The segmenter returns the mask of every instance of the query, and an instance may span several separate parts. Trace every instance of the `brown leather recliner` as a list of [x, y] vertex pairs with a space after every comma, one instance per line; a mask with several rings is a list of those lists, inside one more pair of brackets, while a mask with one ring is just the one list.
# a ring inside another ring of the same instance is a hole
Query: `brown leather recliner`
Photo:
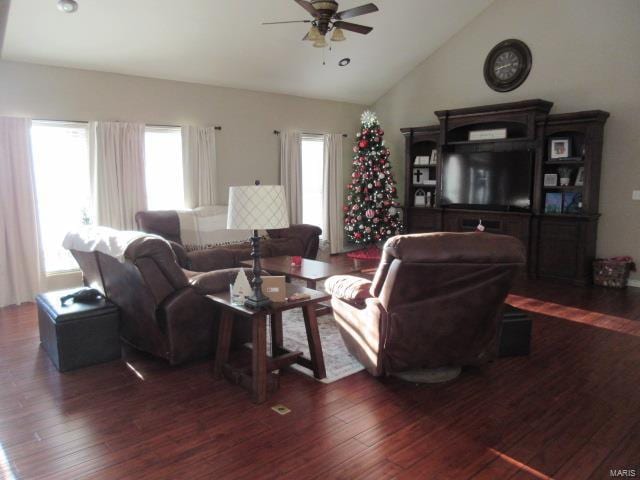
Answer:
[[[233, 281], [238, 269], [232, 269], [200, 274], [183, 270], [177, 263], [176, 258], [168, 242], [154, 236], [146, 236], [130, 242], [125, 251], [125, 262], [120, 262], [115, 258], [97, 251], [87, 252], [71, 250], [83, 273], [85, 284], [97, 289], [120, 308], [120, 335], [124, 341], [138, 349], [166, 359], [173, 364], [210, 355], [215, 351], [219, 314], [217, 306], [204, 295], [229, 288], [229, 283]], [[233, 332], [240, 336], [248, 336], [241, 328]]]
[[325, 287], [332, 296], [332, 307], [343, 338], [351, 353], [375, 376], [425, 368], [454, 367], [483, 364], [495, 357], [500, 317], [503, 304], [517, 273], [525, 265], [525, 248], [515, 237], [482, 233], [432, 233], [396, 236], [387, 241], [373, 282], [352, 276], [335, 276], [327, 280]]
[[[159, 235], [170, 242], [181, 266], [194, 271], [203, 272], [227, 268], [239, 267], [241, 261], [250, 260], [251, 247], [249, 241], [238, 244], [212, 247], [188, 252], [182, 242], [180, 234], [180, 221], [176, 210], [167, 211], [142, 211], [137, 213], [135, 217], [138, 228], [144, 232]], [[283, 229], [267, 230], [268, 238], [260, 241], [261, 257], [268, 257], [286, 255], [297, 255], [312, 259], [316, 258], [319, 246], [319, 237], [322, 229], [312, 225], [300, 224]]]

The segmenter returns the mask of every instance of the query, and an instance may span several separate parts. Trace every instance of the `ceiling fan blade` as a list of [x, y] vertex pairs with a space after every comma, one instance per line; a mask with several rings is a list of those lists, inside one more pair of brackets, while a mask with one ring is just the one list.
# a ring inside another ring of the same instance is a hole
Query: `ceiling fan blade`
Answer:
[[310, 23], [313, 21], [309, 20], [298, 20], [296, 21], [286, 21], [266, 22], [262, 22], [262, 25], [272, 25], [279, 24], [298, 23]]
[[361, 34], [366, 34], [370, 33], [373, 29], [372, 27], [365, 26], [352, 23], [348, 22], [338, 21], [334, 23], [335, 27]]
[[303, 0], [294, 0], [295, 2], [303, 8], [311, 15], [315, 18], [317, 18], [318, 17], [318, 13], [311, 3], [309, 1]]
[[363, 5], [334, 14], [334, 18], [338, 20], [342, 20], [366, 14], [375, 12], [379, 10], [377, 6], [372, 3]]

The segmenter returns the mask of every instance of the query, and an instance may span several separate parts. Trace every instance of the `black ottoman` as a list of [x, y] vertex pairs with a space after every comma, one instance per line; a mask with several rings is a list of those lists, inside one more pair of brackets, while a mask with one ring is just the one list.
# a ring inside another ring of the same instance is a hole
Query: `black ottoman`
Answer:
[[60, 300], [62, 296], [79, 290], [75, 288], [70, 290], [62, 290], [41, 294], [36, 297], [41, 344], [59, 371], [63, 372], [94, 364], [115, 360], [121, 357], [121, 347], [118, 329], [119, 315], [117, 306], [104, 299], [94, 303], [76, 303], [70, 302], [62, 306]]
[[525, 312], [516, 308], [506, 304], [504, 308], [503, 317], [500, 329], [499, 357], [504, 357], [528, 355], [530, 351], [531, 331], [532, 325], [531, 320]]

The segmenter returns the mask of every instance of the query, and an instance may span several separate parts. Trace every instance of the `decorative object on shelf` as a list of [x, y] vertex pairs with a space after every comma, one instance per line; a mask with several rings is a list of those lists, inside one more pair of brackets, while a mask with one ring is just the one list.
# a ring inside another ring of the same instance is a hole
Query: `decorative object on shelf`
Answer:
[[258, 230], [289, 228], [288, 213], [283, 185], [261, 185], [257, 179], [254, 186], [232, 186], [229, 190], [229, 202], [227, 224], [227, 229], [252, 230], [253, 234], [251, 238], [254, 278], [251, 284], [253, 293], [245, 299], [245, 306], [256, 309], [267, 306], [272, 302], [263, 293], [261, 287], [262, 283], [261, 274], [259, 237]]
[[251, 294], [251, 287], [245, 272], [244, 269], [240, 269], [237, 275], [234, 283], [230, 285], [230, 295], [232, 303], [236, 305], [240, 305], [244, 304], [245, 298]]
[[546, 173], [548, 174], [544, 174], [544, 186], [547, 187], [554, 187], [558, 185], [558, 174], [550, 173], [552, 174]]
[[[356, 143], [353, 149], [354, 153], [351, 180], [347, 187], [347, 203], [343, 208], [345, 213], [344, 224], [346, 235], [349, 241], [361, 245], [371, 245], [403, 232], [404, 227], [398, 216], [397, 190], [389, 159], [390, 152], [383, 140], [384, 133], [375, 113], [366, 110], [361, 117], [361, 128], [356, 137]], [[393, 214], [390, 210], [394, 207]]]
[[415, 191], [414, 198], [414, 206], [418, 207], [422, 207], [426, 206], [426, 195], [424, 190], [422, 189], [418, 189]]
[[477, 227], [476, 225], [476, 230], [480, 232], [484, 232], [485, 231], [485, 227], [482, 223], [482, 221], [480, 218]]
[[549, 159], [565, 159], [570, 157], [571, 153], [571, 138], [551, 138], [549, 145]]
[[545, 213], [552, 214], [558, 214], [562, 213], [562, 193], [552, 192], [548, 192], [545, 196]]
[[437, 149], [433, 149], [431, 153], [429, 164], [432, 165], [437, 165], [438, 155], [438, 151]]
[[531, 69], [532, 61], [531, 51], [525, 43], [516, 39], [508, 39], [497, 44], [488, 54], [484, 64], [484, 77], [486, 82], [491, 89], [500, 92], [506, 92], [514, 90], [522, 84], [526, 79]]
[[416, 156], [415, 158], [414, 165], [419, 166], [425, 166], [429, 165], [430, 161], [430, 160], [429, 156]]
[[579, 167], [578, 171], [574, 185], [577, 186], [583, 186], [584, 184], [584, 167]]
[[477, 130], [469, 131], [468, 137], [469, 141], [491, 140], [496, 139], [507, 139], [507, 128], [497, 128], [499, 129]]
[[413, 183], [417, 185], [421, 185], [423, 181], [422, 177], [426, 177], [425, 173], [422, 169], [416, 168], [413, 172]]
[[426, 196], [425, 206], [430, 207], [432, 207], [432, 196], [433, 198], [432, 192], [428, 192], [427, 191]]
[[560, 179], [560, 186], [569, 186], [571, 177], [572, 169], [567, 167], [560, 167], [559, 169], [558, 167], [558, 172]]
[[624, 257], [616, 257], [608, 259], [596, 259], [593, 263], [593, 281], [595, 285], [616, 288], [625, 288], [631, 271], [636, 271], [636, 265], [631, 257], [626, 256]]
[[563, 208], [561, 212], [569, 214], [577, 214], [582, 213], [582, 194], [578, 192], [565, 192], [563, 196]]

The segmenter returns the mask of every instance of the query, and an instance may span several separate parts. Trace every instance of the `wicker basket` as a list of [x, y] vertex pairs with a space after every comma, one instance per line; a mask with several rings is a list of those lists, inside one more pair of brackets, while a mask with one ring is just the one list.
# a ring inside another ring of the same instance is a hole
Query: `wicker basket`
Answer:
[[619, 261], [604, 259], [596, 259], [593, 263], [594, 283], [595, 285], [615, 288], [626, 288], [628, 280], [633, 264], [631, 261]]

